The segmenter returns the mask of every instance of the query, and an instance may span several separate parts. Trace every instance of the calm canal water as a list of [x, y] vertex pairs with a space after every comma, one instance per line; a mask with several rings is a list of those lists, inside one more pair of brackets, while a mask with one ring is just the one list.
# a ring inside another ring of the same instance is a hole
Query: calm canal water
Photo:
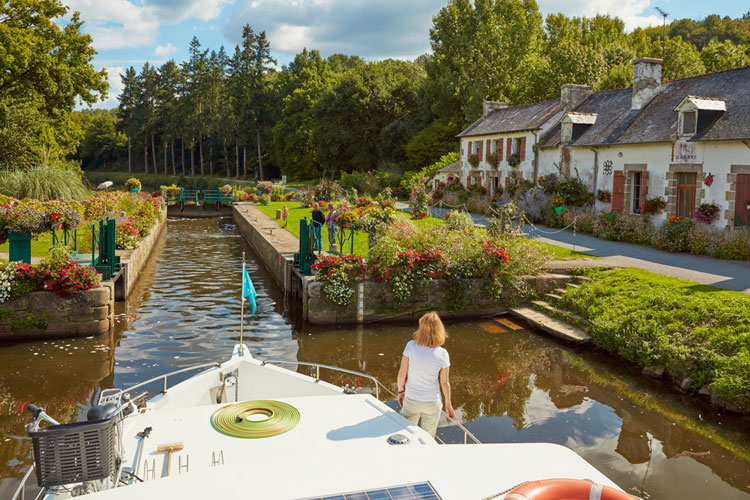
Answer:
[[[117, 328], [112, 336], [0, 345], [0, 498], [7, 498], [31, 462], [31, 442], [25, 437], [23, 408], [29, 401], [45, 407], [52, 416], [66, 422], [82, 417], [102, 388], [126, 386], [176, 368], [226, 358], [238, 339], [240, 267], [243, 250], [259, 294], [258, 313], [247, 322], [247, 343], [255, 356], [314, 361], [367, 372], [392, 385], [404, 345], [415, 325], [295, 330], [285, 312], [284, 296], [257, 262], [230, 219], [169, 220], [167, 236], [162, 239], [129, 302], [118, 305]], [[446, 346], [452, 357], [451, 375], [456, 411], [482, 442], [554, 442], [571, 448], [629, 492], [646, 498], [670, 500], [750, 499], [750, 420], [715, 413], [699, 406], [600, 353], [576, 351], [537, 334], [521, 330], [514, 331], [492, 320], [448, 324], [450, 338]], [[459, 442], [463, 437], [450, 427], [439, 430], [444, 440]], [[331, 378], [331, 382], [357, 384], [357, 379]]]

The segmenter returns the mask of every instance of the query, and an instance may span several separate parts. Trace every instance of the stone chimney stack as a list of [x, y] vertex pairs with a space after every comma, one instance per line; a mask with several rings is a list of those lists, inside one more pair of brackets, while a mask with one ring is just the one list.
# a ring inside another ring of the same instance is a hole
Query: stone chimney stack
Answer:
[[631, 109], [636, 110], [642, 109], [660, 90], [662, 79], [663, 60], [654, 58], [643, 58], [634, 59], [633, 66], [633, 83]]
[[507, 108], [508, 104], [506, 102], [488, 101], [483, 102], [483, 117], [487, 116], [494, 111]]
[[565, 111], [569, 111], [573, 110], [592, 94], [593, 90], [591, 86], [574, 84], [564, 84], [561, 88], [561, 103]]

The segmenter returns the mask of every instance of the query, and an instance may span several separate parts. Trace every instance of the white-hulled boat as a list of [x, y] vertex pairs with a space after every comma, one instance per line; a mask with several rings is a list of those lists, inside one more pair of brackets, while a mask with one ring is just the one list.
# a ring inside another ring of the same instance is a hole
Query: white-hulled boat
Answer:
[[[54, 500], [87, 494], [103, 499], [182, 498], [241, 498], [271, 500], [324, 499], [349, 500], [411, 499], [476, 500], [494, 498], [549, 500], [557, 498], [633, 499], [569, 448], [551, 444], [480, 444], [470, 432], [453, 420], [464, 433], [465, 444], [441, 444], [378, 399], [380, 391], [389, 389], [368, 375], [318, 364], [297, 362], [263, 361], [253, 358], [245, 345], [239, 343], [228, 361], [182, 369], [123, 390], [112, 389], [102, 392], [98, 405], [90, 410], [89, 421], [61, 425], [31, 404], [34, 419], [29, 429], [34, 443], [35, 465], [27, 474], [13, 499], [22, 498], [35, 477], [42, 490], [36, 497]], [[320, 369], [334, 369], [369, 379], [375, 386], [372, 394], [362, 394], [321, 381]], [[310, 366], [312, 377], [277, 366], [284, 363]], [[169, 377], [192, 370], [203, 370], [170, 388]], [[163, 392], [146, 401], [142, 388], [156, 382]]]

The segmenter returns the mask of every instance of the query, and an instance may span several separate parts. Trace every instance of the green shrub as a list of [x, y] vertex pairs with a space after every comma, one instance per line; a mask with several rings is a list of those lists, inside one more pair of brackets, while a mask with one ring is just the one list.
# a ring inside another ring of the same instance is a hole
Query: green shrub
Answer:
[[587, 186], [582, 182], [580, 178], [576, 177], [557, 183], [556, 186], [557, 191], [563, 198], [566, 205], [576, 206], [580, 207], [591, 204], [594, 199], [594, 195], [589, 191]]
[[467, 212], [456, 210], [448, 213], [445, 217], [448, 229], [452, 231], [462, 231], [466, 229], [471, 229], [474, 225], [473, 219]]
[[731, 231], [724, 231], [716, 239], [712, 246], [712, 250], [713, 256], [720, 259], [733, 260], [746, 260], [750, 259], [750, 229], [746, 228], [737, 228]]
[[0, 194], [14, 197], [19, 199], [28, 198], [44, 201], [55, 200], [81, 200], [85, 198], [88, 192], [80, 177], [69, 170], [48, 164], [41, 164], [24, 169], [5, 171], [0, 176]]
[[490, 202], [488, 197], [484, 196], [471, 196], [466, 203], [469, 212], [481, 215], [484, 215], [488, 213], [490, 208]]

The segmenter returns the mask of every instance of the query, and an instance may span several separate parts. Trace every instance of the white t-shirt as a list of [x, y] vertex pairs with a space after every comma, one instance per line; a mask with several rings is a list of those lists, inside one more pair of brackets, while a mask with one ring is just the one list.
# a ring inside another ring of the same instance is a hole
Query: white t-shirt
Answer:
[[450, 361], [448, 351], [441, 347], [430, 347], [420, 346], [413, 340], [407, 343], [403, 353], [409, 360], [405, 397], [417, 401], [441, 401], [439, 378], [439, 371], [450, 366]]

